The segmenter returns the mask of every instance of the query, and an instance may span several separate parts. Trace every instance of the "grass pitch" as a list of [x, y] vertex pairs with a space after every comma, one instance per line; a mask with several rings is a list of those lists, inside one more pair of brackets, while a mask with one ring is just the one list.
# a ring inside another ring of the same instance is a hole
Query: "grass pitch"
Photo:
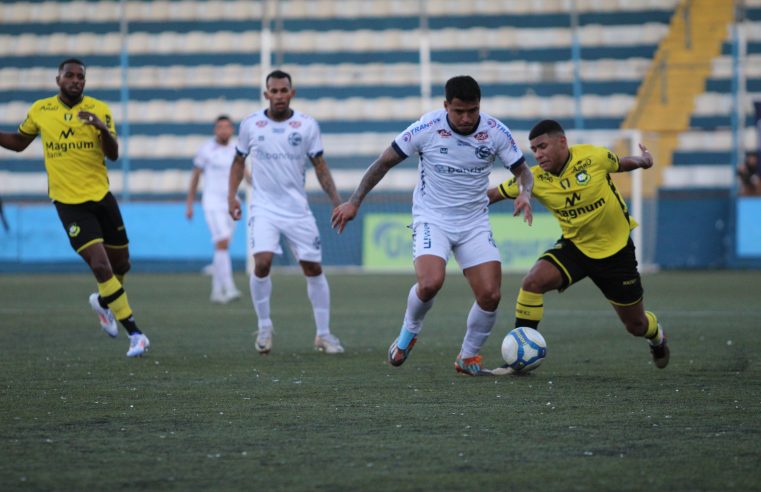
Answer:
[[[426, 321], [426, 327], [408, 361], [399, 369], [385, 364], [386, 349], [397, 333], [412, 275], [329, 275], [333, 298], [332, 325], [348, 350], [343, 356], [326, 356], [312, 351], [313, 327], [303, 276], [275, 272], [272, 311], [276, 330], [272, 355], [260, 357], [253, 349], [254, 314], [248, 298], [224, 307], [208, 303], [208, 278], [195, 275], [129, 275], [126, 286], [139, 323], [153, 343], [147, 356], [134, 360], [125, 358], [128, 343], [123, 331], [115, 341], [101, 333], [86, 300], [95, 285], [90, 275], [2, 275], [0, 279], [0, 480], [1, 490], [648, 490], [748, 490], [761, 488], [761, 310], [758, 272], [691, 272], [646, 275], [646, 306], [658, 314], [670, 339], [673, 357], [667, 370], [653, 368], [645, 341], [627, 335], [610, 307], [589, 281], [546, 297], [542, 331], [548, 342], [549, 357], [536, 372], [523, 377], [471, 378], [455, 374], [452, 363], [459, 349], [472, 296], [462, 276], [451, 273]], [[484, 352], [487, 365], [499, 365], [499, 344], [512, 324], [512, 307], [520, 278], [506, 275], [499, 322]]]

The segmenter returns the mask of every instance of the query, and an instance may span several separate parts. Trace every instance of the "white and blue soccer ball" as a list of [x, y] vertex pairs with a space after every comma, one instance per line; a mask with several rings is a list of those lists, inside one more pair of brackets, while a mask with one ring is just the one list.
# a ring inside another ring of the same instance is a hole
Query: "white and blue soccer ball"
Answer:
[[542, 362], [546, 356], [547, 352], [546, 342], [543, 336], [535, 329], [528, 327], [520, 327], [514, 329], [507, 334], [503, 340], [501, 350], [502, 356], [507, 365], [516, 372], [528, 372], [538, 367]]

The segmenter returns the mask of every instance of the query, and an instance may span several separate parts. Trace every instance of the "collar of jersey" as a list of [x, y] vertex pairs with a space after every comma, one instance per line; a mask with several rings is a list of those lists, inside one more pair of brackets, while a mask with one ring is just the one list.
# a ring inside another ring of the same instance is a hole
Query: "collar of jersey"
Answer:
[[478, 128], [480, 124], [480, 116], [473, 128], [473, 130], [469, 133], [465, 134], [458, 131], [452, 126], [450, 122], [447, 113], [446, 118], [446, 122], [447, 124], [453, 132], [459, 135], [464, 136], [469, 136], [475, 133]]
[[295, 116], [295, 110], [288, 108], [290, 109], [291, 113], [288, 118], [287, 118], [283, 120], [275, 120], [270, 117], [268, 113], [269, 109], [264, 109], [264, 114], [266, 118], [274, 123], [282, 123], [286, 122]]
[[568, 158], [564, 164], [561, 169], [557, 174], [553, 173], [549, 173], [554, 175], [557, 176], [561, 176], [564, 172], [566, 169], [568, 165], [572, 160], [572, 150], [569, 146], [569, 154]]
[[72, 106], [67, 105], [61, 98], [59, 93], [56, 97], [62, 105], [69, 109], [72, 109], [83, 102], [85, 96], [84, 95]]

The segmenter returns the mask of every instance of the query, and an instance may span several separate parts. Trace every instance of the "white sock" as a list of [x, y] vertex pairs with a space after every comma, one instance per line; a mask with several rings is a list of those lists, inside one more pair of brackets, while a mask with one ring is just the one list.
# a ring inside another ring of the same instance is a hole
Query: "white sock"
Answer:
[[216, 249], [214, 255], [214, 262], [219, 272], [221, 286], [225, 292], [229, 293], [237, 290], [233, 282], [231, 258], [228, 249]]
[[224, 287], [223, 278], [223, 257], [219, 254], [220, 250], [215, 249], [214, 252], [212, 264], [212, 293], [221, 293]]
[[250, 281], [251, 297], [258, 320], [258, 325], [259, 329], [272, 327], [272, 323], [270, 317], [270, 300], [272, 289], [271, 276], [260, 278], [254, 274], [250, 274]]
[[322, 273], [318, 276], [306, 276], [308, 298], [309, 298], [312, 305], [316, 328], [316, 332], [317, 336], [324, 336], [330, 333], [329, 323], [330, 321], [330, 291], [326, 276]]
[[496, 311], [491, 312], [481, 309], [475, 301], [467, 317], [467, 328], [460, 354], [462, 358], [469, 358], [479, 354], [482, 347], [488, 338], [495, 323], [496, 319]]
[[426, 302], [421, 301], [417, 294], [417, 282], [411, 288], [408, 294], [407, 304], [403, 322], [403, 327], [412, 333], [419, 334], [422, 328], [423, 319], [432, 306], [434, 299], [432, 299]]

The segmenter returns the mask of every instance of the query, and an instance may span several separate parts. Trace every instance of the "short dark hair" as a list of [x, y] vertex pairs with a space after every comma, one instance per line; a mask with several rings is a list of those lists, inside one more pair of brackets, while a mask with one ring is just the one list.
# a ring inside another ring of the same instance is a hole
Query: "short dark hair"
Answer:
[[84, 62], [79, 59], [75, 58], [69, 58], [61, 62], [58, 68], [59, 72], [63, 70], [64, 66], [68, 64], [76, 64], [81, 65], [86, 70], [86, 66]]
[[454, 98], [469, 102], [476, 101], [480, 101], [481, 97], [481, 91], [479, 86], [475, 79], [470, 76], [464, 75], [451, 77], [445, 84], [445, 95], [447, 102], [451, 102]]
[[533, 140], [533, 139], [545, 134], [558, 134], [565, 135], [564, 130], [558, 121], [547, 119], [541, 121], [534, 126], [531, 130], [529, 134], [529, 140]]
[[217, 117], [215, 121], [215, 124], [221, 121], [227, 121], [231, 123], [232, 123], [232, 119], [227, 115], [226, 114], [222, 114]]
[[288, 73], [278, 69], [273, 71], [268, 74], [265, 80], [265, 86], [271, 78], [279, 79], [283, 79], [284, 78], [288, 80], [290, 86], [291, 85], [292, 87], [292, 81], [291, 77]]

